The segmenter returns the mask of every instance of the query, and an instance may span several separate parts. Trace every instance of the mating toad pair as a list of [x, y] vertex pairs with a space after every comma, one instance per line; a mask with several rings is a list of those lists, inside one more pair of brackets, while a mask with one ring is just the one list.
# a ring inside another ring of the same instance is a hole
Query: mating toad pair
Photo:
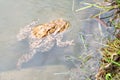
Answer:
[[26, 26], [20, 30], [19, 34], [17, 36], [18, 40], [20, 41], [27, 38], [29, 41], [29, 46], [30, 50], [29, 53], [22, 55], [19, 59], [17, 65], [18, 68], [20, 68], [23, 63], [27, 62], [38, 52], [44, 52], [50, 50], [55, 44], [60, 47], [69, 46], [69, 45], [73, 45], [73, 40], [69, 41], [62, 42], [63, 35], [66, 30], [67, 30], [69, 26], [69, 22], [66, 21], [62, 19], [56, 19], [58, 20], [54, 20], [48, 23], [42, 24], [37, 24], [37, 20], [36, 22], [32, 22], [31, 24]]

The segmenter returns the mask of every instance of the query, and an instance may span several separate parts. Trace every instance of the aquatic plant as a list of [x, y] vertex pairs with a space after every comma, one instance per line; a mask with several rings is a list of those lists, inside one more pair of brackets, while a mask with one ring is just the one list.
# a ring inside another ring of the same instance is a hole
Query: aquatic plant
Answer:
[[[119, 55], [120, 49], [120, 40], [119, 39], [115, 39], [111, 41], [108, 41], [105, 47], [101, 48], [101, 53], [103, 57], [101, 61], [101, 66], [99, 70], [99, 71], [96, 76], [97, 80], [105, 80], [105, 78], [107, 78], [108, 74], [110, 74], [113, 79], [112, 80], [114, 79], [115, 77], [116, 79], [115, 75], [120, 76], [120, 75], [116, 75], [119, 73], [120, 69], [120, 53]], [[110, 80], [112, 79], [106, 79], [106, 80]]]
[[[120, 0], [105, 0], [102, 2], [97, 2], [98, 1], [96, 0], [95, 0], [96, 2], [96, 3], [89, 3], [83, 2], [81, 3], [87, 6], [84, 7], [76, 10], [76, 12], [87, 9], [93, 7], [94, 7], [100, 10], [100, 12], [99, 13], [92, 16], [91, 17], [91, 18], [95, 18], [98, 22], [99, 23], [104, 26], [107, 27], [114, 27], [115, 30], [114, 33], [111, 34], [117, 38], [111, 39], [113, 40], [108, 40], [108, 41], [104, 47], [102, 48], [101, 49], [101, 53], [103, 57], [101, 60], [101, 65], [99, 70], [97, 74], [96, 75], [96, 80], [119, 80], [120, 78]], [[105, 15], [107, 12], [110, 15]], [[106, 16], [102, 17], [100, 16], [104, 15]]]
[[[82, 3], [80, 4], [88, 5], [84, 7], [76, 10], [76, 12], [86, 9], [93, 7], [98, 8], [96, 9], [100, 9], [100, 12], [97, 14], [90, 17], [95, 18], [97, 18], [97, 21], [101, 23], [102, 25], [107, 26], [113, 26], [117, 29], [120, 29], [120, 19], [119, 21], [120, 15], [120, 1], [118, 0], [104, 0], [104, 2], [97, 2], [93, 4], [93, 3], [80, 2]], [[104, 14], [110, 12], [111, 12], [109, 15], [102, 18], [98, 18], [98, 16], [102, 16], [100, 15]], [[107, 22], [103, 20], [107, 18], [109, 18], [109, 22], [108, 20]]]

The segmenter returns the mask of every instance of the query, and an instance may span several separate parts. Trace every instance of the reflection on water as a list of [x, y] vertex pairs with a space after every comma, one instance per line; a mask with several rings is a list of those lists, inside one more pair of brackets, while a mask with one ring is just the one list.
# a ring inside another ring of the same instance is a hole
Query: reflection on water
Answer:
[[[74, 10], [73, 11], [72, 10], [72, 0], [25, 0], [0, 0], [0, 11], [1, 9], [0, 16], [0, 38], [1, 36], [0, 43], [0, 71], [6, 71], [16, 69], [16, 66], [18, 59], [19, 58], [24, 54], [29, 52], [28, 44], [27, 40], [26, 40], [22, 42], [18, 42], [16, 38], [16, 34], [18, 33], [20, 28], [22, 28], [26, 25], [30, 23], [34, 20], [40, 19], [40, 23], [45, 23], [58, 18], [62, 18], [70, 22], [70, 30], [66, 33], [65, 33], [63, 41], [65, 40], [69, 40], [74, 39], [76, 45], [65, 48], [60, 48], [56, 47], [52, 48], [52, 50], [40, 54], [36, 54], [33, 59], [31, 59], [28, 63], [24, 64], [23, 63], [23, 68], [36, 67], [41, 66], [54, 65], [58, 65], [70, 66], [68, 67], [69, 69], [71, 65], [72, 66], [77, 62], [73, 60], [73, 62], [67, 61], [65, 60], [65, 56], [75, 56], [73, 57], [79, 56], [83, 56], [89, 54], [93, 57], [90, 61], [86, 63], [89, 66], [86, 66], [86, 69], [90, 68], [91, 70], [91, 72], [95, 72], [98, 67], [98, 63], [97, 61], [99, 57], [99, 55], [97, 51], [96, 53], [96, 49], [100, 47], [96, 42], [99, 42], [101, 38], [97, 35], [100, 35], [99, 29], [97, 27], [98, 25], [94, 20], [86, 19], [87, 17], [91, 16], [91, 15], [94, 11], [90, 9], [79, 12], [74, 12], [75, 9], [77, 9], [82, 6], [80, 5], [79, 4], [80, 0], [74, 0], [75, 2]], [[83, 43], [83, 42], [80, 36], [81, 34], [83, 35], [85, 39], [86, 39], [84, 44]], [[84, 51], [85, 45], [84, 46], [85, 43], [88, 51], [85, 52], [85, 49]], [[86, 74], [88, 74], [87, 71]], [[92, 63], [92, 67], [91, 65]]]

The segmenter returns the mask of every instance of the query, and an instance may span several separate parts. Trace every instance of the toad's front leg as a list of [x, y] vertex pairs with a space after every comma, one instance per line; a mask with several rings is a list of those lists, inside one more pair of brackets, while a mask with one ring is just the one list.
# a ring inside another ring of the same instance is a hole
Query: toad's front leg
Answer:
[[56, 38], [56, 42], [57, 46], [62, 47], [71, 46], [69, 45], [74, 45], [74, 41], [72, 40], [68, 41], [68, 40], [63, 42], [62, 40], [63, 36], [61, 35], [60, 35]]
[[20, 41], [26, 38], [31, 30], [31, 27], [27, 26], [26, 26], [20, 30], [17, 36], [17, 39]]
[[28, 37], [31, 31], [33, 25], [34, 26], [36, 23], [37, 25], [37, 21], [33, 21], [33, 22], [23, 28], [21, 28], [17, 36], [18, 41], [20, 41]]

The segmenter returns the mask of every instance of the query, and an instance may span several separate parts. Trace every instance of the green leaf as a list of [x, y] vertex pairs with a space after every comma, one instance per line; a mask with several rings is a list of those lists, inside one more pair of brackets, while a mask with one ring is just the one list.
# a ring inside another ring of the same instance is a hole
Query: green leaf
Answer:
[[107, 73], [105, 77], [106, 80], [112, 80], [112, 77], [111, 73]]

